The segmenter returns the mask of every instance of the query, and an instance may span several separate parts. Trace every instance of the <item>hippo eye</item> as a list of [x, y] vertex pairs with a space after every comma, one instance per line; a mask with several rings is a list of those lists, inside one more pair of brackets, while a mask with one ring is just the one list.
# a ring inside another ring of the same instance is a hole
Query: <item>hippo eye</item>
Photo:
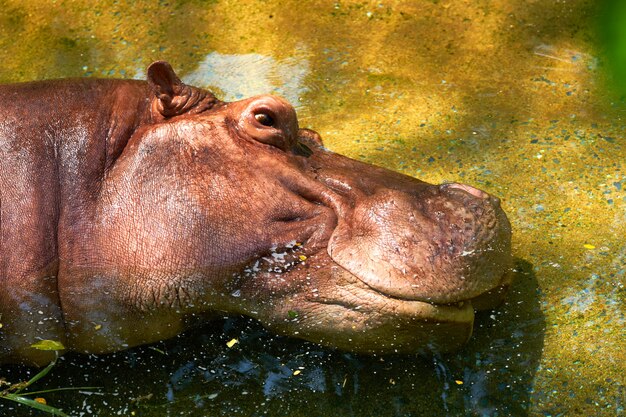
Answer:
[[265, 113], [258, 113], [253, 117], [260, 123], [265, 126], [272, 127], [274, 124], [274, 119], [269, 115]]

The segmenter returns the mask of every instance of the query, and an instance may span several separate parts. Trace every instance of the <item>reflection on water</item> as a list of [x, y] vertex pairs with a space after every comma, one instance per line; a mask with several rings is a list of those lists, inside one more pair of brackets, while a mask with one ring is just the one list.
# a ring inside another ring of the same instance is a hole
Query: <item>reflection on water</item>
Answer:
[[[244, 318], [225, 318], [168, 342], [106, 356], [94, 357], [67, 355], [38, 388], [70, 386], [96, 386], [97, 390], [83, 390], [69, 397], [64, 393], [51, 393], [46, 396], [49, 402], [63, 405], [73, 415], [127, 415], [132, 412], [142, 416], [182, 415], [189, 416], [250, 416], [273, 415], [308, 416], [408, 416], [429, 414], [440, 416], [474, 415], [483, 416], [520, 416], [526, 413], [530, 404], [530, 388], [543, 344], [544, 320], [537, 301], [537, 283], [528, 264], [519, 261], [510, 299], [498, 310], [477, 315], [475, 336], [464, 351], [456, 354], [430, 357], [404, 356], [369, 357], [325, 349], [311, 343], [271, 335], [253, 320]], [[8, 368], [7, 378], [12, 381], [25, 374], [20, 368]], [[0, 412], [15, 413], [13, 405], [0, 402]], [[227, 342], [235, 337], [240, 342], [229, 348]]]
[[[182, 80], [190, 85], [194, 85], [211, 89], [217, 92], [221, 99], [228, 101], [233, 101], [257, 95], [270, 93], [283, 96], [296, 106], [300, 101], [303, 94], [307, 91], [304, 82], [309, 70], [308, 62], [305, 57], [295, 56], [281, 60], [277, 60], [272, 57], [259, 54], [227, 55], [216, 52], [212, 52], [199, 62], [195, 70], [182, 76]], [[138, 78], [143, 79], [143, 74], [139, 74]]]

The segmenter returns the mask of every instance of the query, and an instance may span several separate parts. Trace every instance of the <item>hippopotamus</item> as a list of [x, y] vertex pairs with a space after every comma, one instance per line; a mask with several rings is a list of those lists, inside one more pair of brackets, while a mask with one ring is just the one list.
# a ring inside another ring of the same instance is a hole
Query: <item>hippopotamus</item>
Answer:
[[53, 352], [34, 349], [31, 345], [42, 340], [58, 341], [68, 351], [103, 354], [171, 338], [191, 326], [228, 314], [252, 316], [273, 332], [300, 338], [333, 348], [367, 354], [439, 352], [457, 349], [471, 336], [475, 310], [492, 308], [502, 301], [511, 280], [511, 227], [498, 199], [472, 186], [455, 183], [436, 185], [336, 154], [325, 148], [318, 132], [299, 127], [295, 109], [281, 97], [264, 95], [233, 102], [220, 101], [212, 92], [184, 84], [167, 62], [159, 61], [147, 68], [147, 81], [106, 79], [49, 80], [0, 86], [0, 363], [17, 362], [40, 366], [55, 358]]

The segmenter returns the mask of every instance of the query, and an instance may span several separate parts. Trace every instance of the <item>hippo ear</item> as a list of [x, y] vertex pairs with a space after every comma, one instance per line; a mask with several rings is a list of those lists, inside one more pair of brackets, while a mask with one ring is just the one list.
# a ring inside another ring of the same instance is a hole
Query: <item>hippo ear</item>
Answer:
[[147, 80], [150, 85], [155, 96], [153, 103], [153, 115], [168, 118], [185, 113], [197, 113], [212, 107], [218, 101], [210, 92], [197, 88], [185, 85], [178, 77], [169, 63], [162, 61], [156, 61], [149, 66], [147, 72]]
[[317, 132], [310, 129], [303, 128], [298, 130], [298, 139], [303, 142], [313, 147], [324, 147], [324, 145], [321, 136]]
[[175, 103], [177, 98], [184, 92], [184, 85], [175, 73], [170, 64], [164, 61], [156, 61], [149, 66], [147, 72], [147, 80], [151, 87], [160, 105], [158, 110], [166, 117], [172, 116], [169, 113], [176, 107]]

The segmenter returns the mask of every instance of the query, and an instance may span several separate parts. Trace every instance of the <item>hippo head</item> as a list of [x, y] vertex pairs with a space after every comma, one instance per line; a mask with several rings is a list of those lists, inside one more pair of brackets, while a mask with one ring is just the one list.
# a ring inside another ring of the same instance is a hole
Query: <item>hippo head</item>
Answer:
[[151, 122], [139, 128], [107, 175], [98, 212], [100, 239], [116, 243], [100, 254], [98, 264], [109, 271], [114, 264], [129, 304], [162, 318], [174, 313], [184, 321], [208, 311], [252, 316], [276, 332], [351, 351], [374, 353], [441, 351], [459, 347], [471, 334], [475, 309], [491, 308], [500, 302], [509, 283], [511, 228], [497, 198], [470, 186], [454, 183], [435, 185], [335, 154], [324, 147], [318, 133], [299, 127], [294, 107], [279, 97], [265, 95], [229, 103], [218, 101], [210, 92], [183, 85], [166, 62], [157, 62], [148, 69], [148, 80], [154, 93], [151, 108]]

